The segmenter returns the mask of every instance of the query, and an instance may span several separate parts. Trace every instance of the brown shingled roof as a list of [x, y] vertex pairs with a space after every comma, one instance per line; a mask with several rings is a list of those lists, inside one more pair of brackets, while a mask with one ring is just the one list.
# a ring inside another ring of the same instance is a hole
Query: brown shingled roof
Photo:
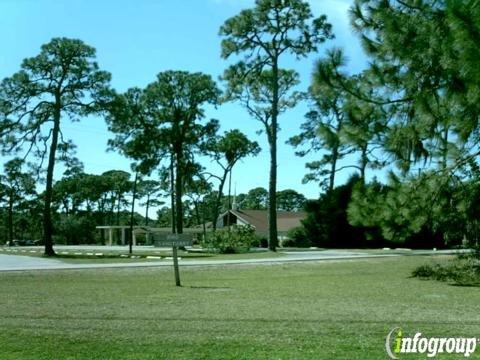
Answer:
[[[256, 232], [263, 233], [268, 233], [268, 210], [230, 210], [234, 215], [242, 219], [251, 225], [255, 227]], [[277, 228], [279, 232], [286, 232], [293, 228], [301, 225], [301, 220], [306, 218], [306, 212], [297, 212], [277, 211]]]

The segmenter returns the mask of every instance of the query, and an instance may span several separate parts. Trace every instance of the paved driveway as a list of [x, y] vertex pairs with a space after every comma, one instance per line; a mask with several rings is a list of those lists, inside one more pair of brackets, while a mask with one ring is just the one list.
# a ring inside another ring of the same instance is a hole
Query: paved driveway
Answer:
[[55, 268], [64, 264], [63, 262], [55, 259], [39, 258], [27, 256], [11, 255], [6, 255], [0, 254], [0, 270], [32, 270], [50, 268]]
[[[15, 255], [6, 255], [0, 254], [0, 271], [31, 270], [80, 269], [105, 268], [147, 267], [168, 266], [172, 265], [172, 259], [163, 259], [158, 261], [125, 263], [100, 263], [78, 264], [68, 264], [56, 259], [40, 258]], [[267, 264], [291, 262], [333, 260], [376, 257], [380, 255], [373, 255], [358, 253], [325, 251], [317, 252], [299, 252], [285, 253], [285, 256], [276, 258], [254, 259], [245, 259], [223, 260], [205, 259], [201, 260], [195, 259], [183, 259], [178, 262], [183, 266], [209, 266], [239, 264]]]
[[[370, 254], [361, 252], [341, 250], [323, 250], [325, 251], [283, 252], [285, 256], [273, 258], [255, 259], [216, 260], [212, 259], [183, 259], [178, 262], [183, 266], [212, 266], [236, 264], [268, 264], [292, 262], [317, 261], [346, 260], [369, 258], [399, 256], [403, 254]], [[167, 266], [172, 266], [172, 259], [163, 259], [158, 261], [125, 263], [100, 263], [78, 264], [68, 264], [56, 259], [40, 258], [25, 256], [0, 254], [0, 271], [37, 270], [83, 269], [104, 268], [152, 267]], [[447, 255], [456, 252], [447, 250], [445, 251], [412, 251], [411, 255], [430, 255], [442, 253]]]

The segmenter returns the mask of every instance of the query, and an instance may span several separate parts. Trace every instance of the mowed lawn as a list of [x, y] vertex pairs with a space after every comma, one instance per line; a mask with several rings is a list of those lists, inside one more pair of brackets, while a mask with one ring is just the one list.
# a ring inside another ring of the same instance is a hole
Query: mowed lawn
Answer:
[[[0, 272], [0, 359], [270, 359], [385, 359], [385, 336], [393, 328], [399, 326], [410, 336], [419, 331], [428, 336], [480, 337], [480, 289], [410, 278], [411, 271], [418, 265], [433, 260], [423, 257], [398, 257], [377, 259], [277, 265], [181, 268], [183, 288], [174, 287], [172, 270], [168, 268], [118, 269], [66, 271]], [[461, 359], [463, 355], [451, 355], [438, 358]], [[426, 355], [417, 357], [407, 354], [406, 359], [425, 359]], [[480, 358], [480, 349], [471, 358]]]

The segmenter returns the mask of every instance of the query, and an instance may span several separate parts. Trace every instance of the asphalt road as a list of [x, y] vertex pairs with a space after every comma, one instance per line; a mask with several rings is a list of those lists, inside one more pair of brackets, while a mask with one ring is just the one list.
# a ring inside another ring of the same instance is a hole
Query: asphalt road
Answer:
[[53, 259], [41, 258], [27, 256], [13, 255], [6, 255], [0, 254], [0, 271], [11, 270], [38, 270], [46, 268], [56, 268], [65, 264], [61, 261]]

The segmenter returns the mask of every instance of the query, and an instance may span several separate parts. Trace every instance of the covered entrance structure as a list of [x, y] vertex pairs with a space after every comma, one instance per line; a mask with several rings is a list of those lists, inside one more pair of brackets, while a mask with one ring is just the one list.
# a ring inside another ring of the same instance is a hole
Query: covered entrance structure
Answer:
[[[96, 229], [102, 231], [102, 236], [105, 240], [105, 245], [111, 246], [116, 244], [123, 245], [127, 245], [129, 236], [130, 226], [96, 226]], [[154, 228], [146, 226], [133, 226], [132, 245], [137, 246], [137, 235], [145, 235], [145, 243], [154, 245], [157, 240], [161, 241], [166, 239], [171, 233], [171, 228]], [[202, 228], [184, 228], [183, 230], [184, 234], [189, 234], [191, 238], [196, 238], [202, 234]]]

